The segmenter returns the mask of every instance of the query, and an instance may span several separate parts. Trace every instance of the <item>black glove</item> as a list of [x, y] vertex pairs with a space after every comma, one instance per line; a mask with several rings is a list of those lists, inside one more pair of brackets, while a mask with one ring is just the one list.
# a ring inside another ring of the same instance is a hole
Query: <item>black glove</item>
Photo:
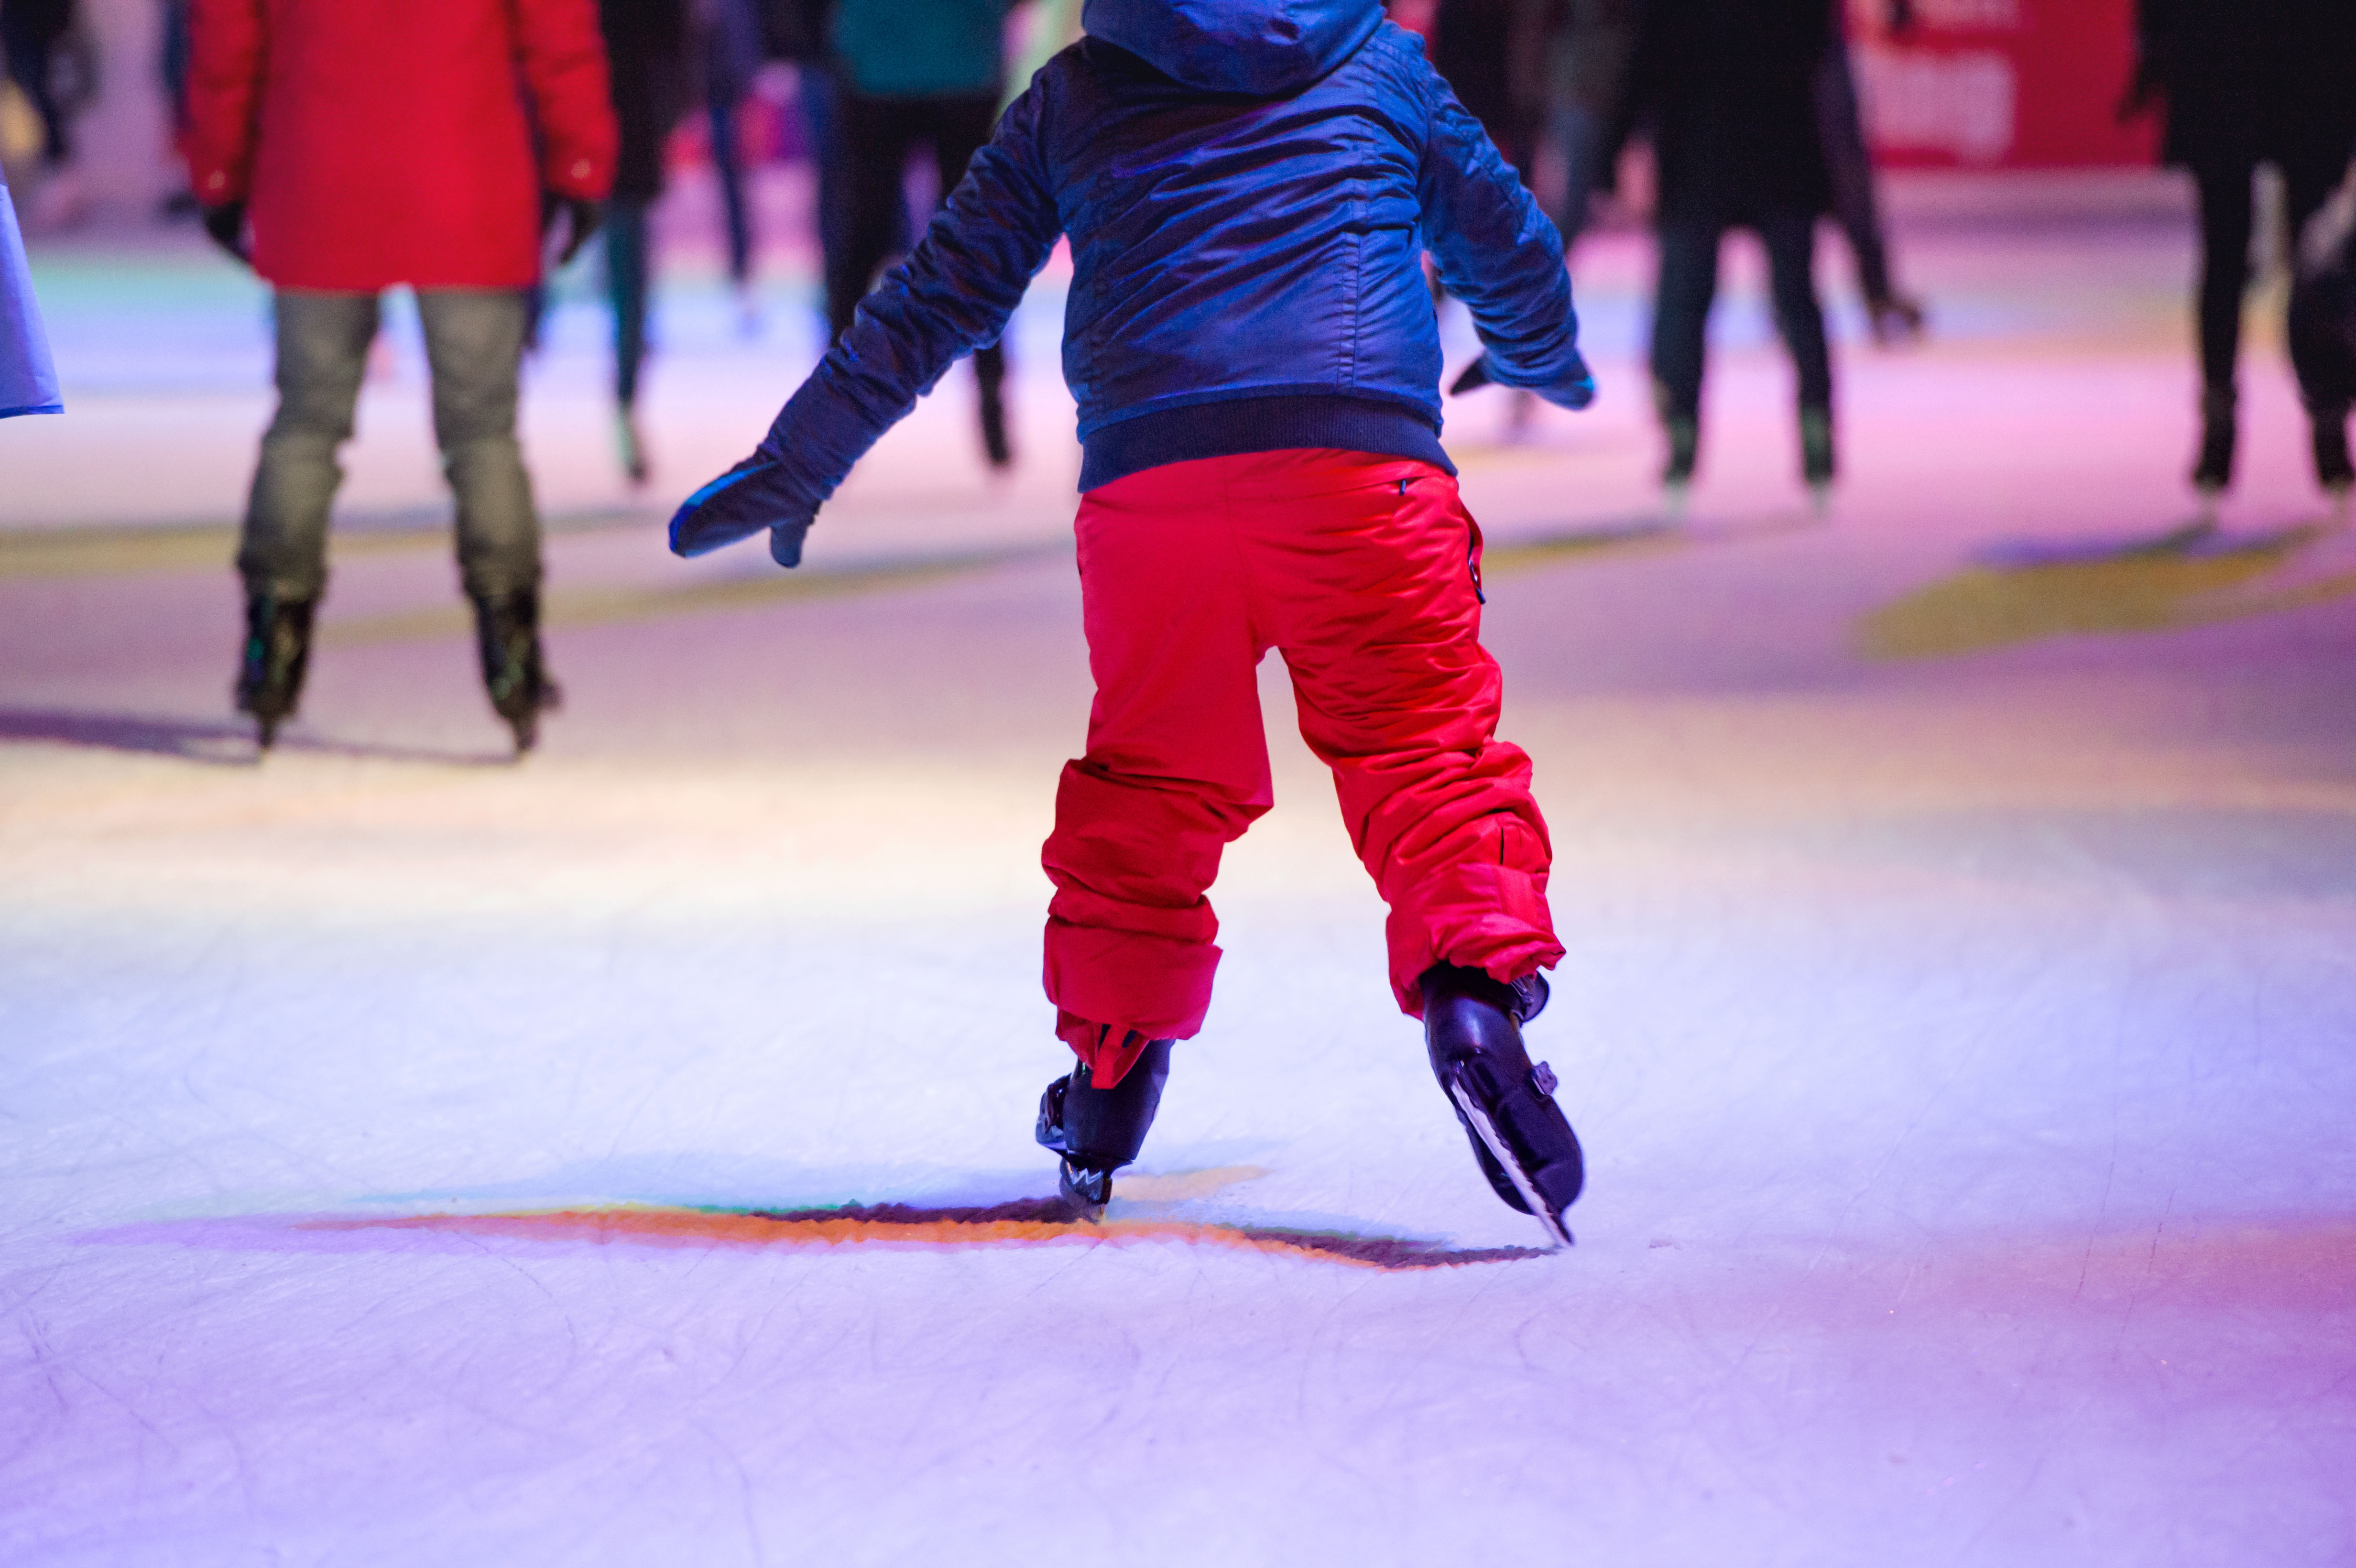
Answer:
[[201, 222], [208, 235], [217, 245], [241, 264], [252, 266], [252, 256], [244, 235], [247, 204], [242, 198], [202, 208]]
[[[1571, 370], [1559, 381], [1550, 386], [1529, 389], [1552, 404], [1573, 411], [1587, 408], [1595, 399], [1595, 383], [1584, 360], [1574, 353]], [[1496, 383], [1486, 352], [1462, 372], [1448, 389], [1450, 396], [1460, 395]]]
[[1448, 388], [1448, 396], [1460, 396], [1492, 384], [1487, 367], [1487, 359], [1485, 354], [1474, 360]]
[[670, 550], [685, 558], [705, 554], [768, 528], [772, 558], [781, 566], [792, 568], [800, 562], [803, 539], [815, 517], [816, 505], [787, 481], [781, 465], [766, 449], [757, 452], [688, 497], [670, 522]]
[[555, 256], [553, 266], [561, 268], [571, 261], [598, 229], [602, 222], [601, 204], [585, 198], [557, 196], [554, 192], [542, 194], [541, 228], [544, 250], [561, 219], [569, 226], [562, 248]]

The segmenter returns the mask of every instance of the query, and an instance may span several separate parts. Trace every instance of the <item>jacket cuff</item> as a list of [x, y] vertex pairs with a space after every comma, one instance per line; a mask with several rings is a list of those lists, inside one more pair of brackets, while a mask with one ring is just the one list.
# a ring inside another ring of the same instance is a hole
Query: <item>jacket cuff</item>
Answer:
[[541, 172], [545, 187], [559, 197], [595, 201], [603, 199], [609, 194], [614, 172], [610, 163], [603, 163], [585, 153], [550, 158]]
[[201, 207], [217, 208], [246, 197], [246, 181], [241, 173], [222, 163], [198, 165], [192, 172], [190, 190]]

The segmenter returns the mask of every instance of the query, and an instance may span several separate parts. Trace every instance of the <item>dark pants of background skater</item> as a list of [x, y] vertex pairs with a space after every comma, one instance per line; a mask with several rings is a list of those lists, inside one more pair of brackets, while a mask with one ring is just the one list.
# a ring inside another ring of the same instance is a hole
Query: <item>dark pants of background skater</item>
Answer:
[[[2209, 160], [2193, 169], [2199, 196], [2202, 259], [2196, 309], [2203, 386], [2230, 397], [2234, 387], [2254, 223], [2253, 176], [2261, 160], [2254, 156]], [[2285, 214], [2293, 243], [2348, 170], [2345, 158], [2286, 159], [2277, 165], [2283, 176]], [[2310, 396], [2309, 412], [2320, 411]]]
[[[1651, 360], [1665, 418], [1697, 421], [1704, 372], [1707, 323], [1716, 295], [1720, 244], [1729, 225], [1697, 218], [1663, 220], [1658, 227], [1659, 276]], [[1764, 215], [1754, 225], [1767, 252], [1775, 322], [1797, 371], [1798, 404], [1803, 411], [1829, 411], [1832, 394], [1830, 365], [1823, 316], [1812, 279], [1815, 214], [1793, 210]]]
[[651, 265], [650, 200], [642, 197], [616, 195], [607, 202], [603, 228], [603, 242], [610, 305], [614, 321], [614, 384], [616, 404], [626, 419], [635, 411], [642, 372], [648, 355], [648, 318]]
[[[993, 93], [904, 99], [871, 97], [840, 85], [830, 97], [839, 115], [835, 129], [841, 172], [841, 244], [826, 251], [826, 293], [831, 335], [840, 338], [905, 230], [905, 168], [917, 145], [929, 144], [937, 174], [940, 201], [947, 202], [972, 158], [990, 139], [999, 112], [998, 96]], [[972, 355], [986, 409], [996, 402], [1007, 373], [1003, 347], [994, 344]]]
[[71, 162], [70, 119], [55, 89], [57, 60], [72, 25], [71, 0], [11, 0], [0, 5], [0, 52], [5, 56], [7, 76], [26, 96], [42, 124], [44, 138], [43, 165], [53, 167]]
[[1880, 330], [1880, 314], [1898, 304], [1879, 208], [1870, 155], [1864, 138], [1858, 94], [1847, 38], [1836, 36], [1815, 76], [1814, 86], [1819, 131], [1834, 211], [1853, 253], [1860, 290]]
[[749, 299], [754, 245], [740, 114], [763, 56], [761, 18], [754, 0], [707, 0], [697, 11], [701, 27], [701, 81], [709, 130], [710, 151], [723, 210], [730, 277], [751, 324]]
[[[381, 313], [375, 293], [280, 289], [275, 294], [277, 412], [262, 441], [236, 562], [251, 594], [289, 602], [316, 601], [326, 586], [328, 519], [342, 474], [337, 450], [353, 435], [355, 408]], [[519, 368], [530, 312], [525, 290], [426, 289], [416, 295], [431, 372], [434, 432], [456, 505], [457, 554], [466, 592], [480, 601], [537, 590], [541, 574], [539, 523], [516, 432]]]

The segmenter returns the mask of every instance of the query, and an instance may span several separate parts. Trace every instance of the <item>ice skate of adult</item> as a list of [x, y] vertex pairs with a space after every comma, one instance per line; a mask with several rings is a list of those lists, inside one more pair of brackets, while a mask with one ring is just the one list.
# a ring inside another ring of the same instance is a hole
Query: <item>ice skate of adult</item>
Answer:
[[536, 592], [526, 592], [474, 601], [483, 679], [496, 713], [511, 727], [516, 758], [519, 760], [536, 745], [539, 716], [561, 707], [562, 690], [547, 672], [539, 633], [539, 601]]
[[1867, 304], [1869, 335], [1877, 347], [1889, 347], [1922, 341], [1927, 335], [1927, 312], [1920, 301], [1904, 294], [1891, 293], [1868, 300]]
[[1689, 506], [1691, 486], [1697, 464], [1698, 434], [1697, 420], [1669, 415], [1664, 419], [1664, 431], [1669, 447], [1661, 479], [1663, 521], [1672, 525], [1683, 522]]
[[1812, 508], [1816, 516], [1822, 517], [1830, 512], [1832, 487], [1837, 473], [1832, 414], [1828, 408], [1807, 408], [1801, 411], [1799, 421], [1802, 453], [1802, 476], [1810, 495]]
[[1583, 1156], [1575, 1135], [1552, 1095], [1558, 1083], [1548, 1065], [1530, 1062], [1519, 1029], [1547, 1005], [1548, 986], [1537, 973], [1509, 986], [1479, 970], [1442, 963], [1420, 976], [1429, 1057], [1434, 1074], [1463, 1125], [1481, 1168], [1502, 1201], [1537, 1219], [1558, 1245], [1569, 1246], [1574, 1240], [1562, 1216], [1583, 1188]]
[[264, 593], [250, 597], [247, 606], [247, 634], [242, 645], [239, 675], [234, 688], [235, 707], [256, 720], [258, 747], [265, 752], [273, 746], [279, 725], [296, 711], [306, 670], [316, 602], [281, 600]]

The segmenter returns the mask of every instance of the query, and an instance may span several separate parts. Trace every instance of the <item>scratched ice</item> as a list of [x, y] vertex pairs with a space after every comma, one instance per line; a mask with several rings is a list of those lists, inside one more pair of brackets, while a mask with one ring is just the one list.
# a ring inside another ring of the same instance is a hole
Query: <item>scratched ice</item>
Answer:
[[650, 411], [660, 483], [642, 504], [610, 477], [594, 314], [569, 304], [536, 377], [530, 440], [553, 520], [553, 657], [571, 700], [528, 765], [504, 766], [455, 610], [412, 345], [367, 395], [349, 520], [303, 722], [260, 769], [224, 711], [234, 613], [224, 534], [264, 405], [258, 358], [137, 361], [125, 321], [232, 353], [255, 308], [193, 251], [48, 258], [71, 417], [0, 432], [0, 1560], [12, 1564], [874, 1563], [2347, 1563], [2356, 1548], [2356, 545], [2319, 526], [2286, 376], [2267, 347], [2245, 374], [2250, 470], [2216, 539], [2175, 544], [2191, 409], [2179, 226], [2160, 219], [2012, 226], [1991, 216], [1917, 225], [1904, 255], [1948, 335], [1917, 354], [1843, 357], [1847, 484], [1832, 520], [1811, 521], [1794, 484], [1787, 388], [1748, 283], [1734, 292], [1691, 521], [1676, 535], [1649, 526], [1639, 241], [1607, 235], [1580, 261], [1605, 400], [1506, 443], [1503, 400], [1458, 404], [1450, 432], [1491, 539], [1489, 632], [1554, 829], [1566, 963], [1535, 1032], [1593, 1162], [1568, 1254], [1489, 1195], [1380, 980], [1380, 917], [1269, 669], [1280, 807], [1231, 854], [1218, 893], [1228, 955], [1207, 1031], [1179, 1052], [1161, 1126], [1098, 1232], [1043, 1221], [1052, 1169], [1028, 1136], [1038, 1088], [1063, 1061], [1037, 983], [1038, 843], [1087, 710], [1052, 276], [1016, 334], [1023, 473], [988, 491], [955, 376], [829, 510], [799, 578], [744, 553], [684, 568], [661, 555], [652, 513], [750, 443], [807, 352], [804, 284], [776, 283], [768, 343], [738, 346], [706, 255], [674, 272]]

